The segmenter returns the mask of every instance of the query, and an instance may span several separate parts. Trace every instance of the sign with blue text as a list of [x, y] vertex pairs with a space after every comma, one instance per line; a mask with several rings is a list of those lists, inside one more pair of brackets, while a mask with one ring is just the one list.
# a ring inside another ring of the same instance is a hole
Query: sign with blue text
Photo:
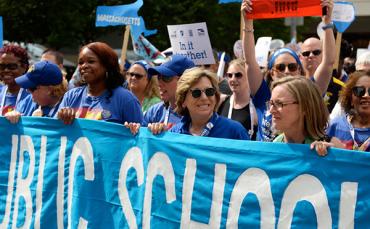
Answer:
[[141, 128], [139, 135], [133, 136], [123, 125], [87, 120], [75, 120], [70, 127], [54, 119], [25, 117], [16, 125], [10, 124], [5, 118], [0, 118], [1, 137], [0, 146], [0, 228], [187, 228], [252, 228], [367, 228], [370, 214], [370, 154], [353, 151], [331, 150], [327, 157], [319, 157], [305, 145], [257, 142], [199, 137], [169, 133], [154, 136], [145, 128]]
[[210, 64], [214, 64], [215, 60], [212, 49], [207, 28], [206, 23], [202, 22], [203, 23], [199, 23], [176, 25], [168, 25], [167, 27], [172, 49], [173, 47], [173, 54], [178, 54], [183, 55], [187, 57], [193, 61], [197, 65]]

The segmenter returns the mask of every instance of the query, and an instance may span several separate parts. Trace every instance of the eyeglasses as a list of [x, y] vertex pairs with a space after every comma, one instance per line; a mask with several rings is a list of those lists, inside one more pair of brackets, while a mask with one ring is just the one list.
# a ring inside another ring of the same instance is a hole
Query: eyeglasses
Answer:
[[271, 109], [272, 107], [273, 106], [278, 109], [282, 109], [284, 106], [292, 104], [298, 104], [298, 102], [296, 101], [288, 102], [284, 102], [269, 100], [267, 103], [268, 109]]
[[216, 91], [216, 89], [212, 87], [213, 88], [207, 88], [203, 90], [199, 89], [189, 89], [189, 91], [190, 91], [193, 98], [197, 98], [201, 97], [202, 92], [204, 92], [207, 97], [210, 97], [215, 95]]
[[160, 80], [166, 83], [168, 83], [172, 81], [174, 77], [166, 76], [162, 75], [158, 75], [157, 77], [159, 81]]
[[4, 71], [6, 69], [10, 70], [14, 70], [18, 69], [19, 65], [16, 63], [11, 63], [7, 64], [0, 64], [0, 70]]
[[298, 70], [298, 64], [296, 63], [290, 63], [286, 65], [287, 64], [282, 63], [281, 64], [277, 64], [274, 66], [274, 70], [275, 69], [280, 72], [285, 72], [286, 68], [288, 68], [289, 72], [294, 72]]
[[126, 76], [128, 76], [132, 78], [133, 77], [134, 77], [139, 80], [145, 76], [143, 75], [138, 73], [130, 72], [126, 72]]
[[235, 72], [237, 73], [226, 73], [226, 76], [231, 79], [233, 76], [234, 76], [239, 79], [240, 78], [244, 75], [240, 72]]
[[309, 51], [305, 51], [301, 53], [302, 55], [302, 56], [306, 57], [310, 56], [311, 52], [314, 56], [316, 56], [320, 55], [322, 51], [318, 49], [317, 50]]
[[353, 94], [357, 97], [363, 97], [366, 93], [366, 89], [367, 89], [367, 93], [369, 97], [370, 95], [370, 88], [365, 88], [364, 86], [356, 86], [352, 88], [352, 90]]

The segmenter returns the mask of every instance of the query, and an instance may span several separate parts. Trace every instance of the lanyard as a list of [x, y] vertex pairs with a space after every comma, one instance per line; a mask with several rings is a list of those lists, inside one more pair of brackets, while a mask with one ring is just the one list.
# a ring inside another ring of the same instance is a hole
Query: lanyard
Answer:
[[164, 124], [167, 125], [169, 120], [170, 112], [170, 106], [168, 106], [168, 109], [167, 107], [164, 120]]
[[353, 141], [354, 142], [353, 147], [354, 150], [358, 150], [365, 151], [367, 147], [370, 142], [370, 137], [365, 141], [364, 142], [361, 146], [359, 146], [355, 139], [355, 131], [351, 123], [353, 117], [351, 116], [347, 116], [347, 120], [350, 131], [351, 136]]
[[[248, 133], [250, 136], [251, 139], [254, 133], [253, 125], [252, 108], [250, 103], [249, 102], [250, 116], [250, 130], [248, 130]], [[229, 104], [228, 119], [232, 119], [232, 115], [234, 103], [234, 95], [231, 95], [230, 98]]]
[[[2, 91], [2, 95], [1, 108], [1, 113], [2, 115], [3, 111], [5, 104], [6, 96], [8, 89], [7, 85], [6, 87], [5, 85]], [[22, 89], [21, 87], [17, 95], [16, 101], [14, 107], [16, 107], [16, 106], [20, 100], [22, 96], [23, 91], [23, 87]]]

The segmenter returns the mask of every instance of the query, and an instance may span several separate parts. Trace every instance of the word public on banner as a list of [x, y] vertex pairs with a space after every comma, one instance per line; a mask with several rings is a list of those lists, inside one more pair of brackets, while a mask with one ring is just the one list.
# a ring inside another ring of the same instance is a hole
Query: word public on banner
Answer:
[[245, 14], [248, 19], [257, 19], [280, 18], [291, 17], [308, 16], [322, 16], [322, 9], [320, 4], [321, 0], [308, 0], [310, 1], [304, 0], [260, 0], [258, 1], [253, 1], [253, 9], [252, 13]]
[[176, 25], [167, 25], [171, 46], [173, 49], [173, 53], [183, 55], [187, 57], [193, 61], [197, 65], [210, 64], [214, 64], [215, 60], [212, 49], [208, 33], [207, 27], [205, 22], [201, 22], [203, 23], [199, 23]]
[[134, 136], [122, 125], [97, 121], [78, 119], [68, 126], [56, 119], [24, 117], [18, 125], [10, 124], [5, 118], [0, 118], [2, 133], [0, 140], [0, 228], [181, 228], [198, 228], [206, 226], [210, 228], [303, 228], [367, 228], [370, 214], [370, 154], [353, 151], [331, 150], [325, 158], [318, 156], [305, 145], [268, 143], [199, 137], [170, 133], [154, 136], [145, 128], [141, 128], [138, 135]]
[[158, 30], [146, 30], [144, 19], [140, 16], [138, 16], [138, 12], [143, 4], [143, 0], [138, 0], [131, 4], [124, 5], [110, 6], [98, 6], [96, 10], [96, 24], [95, 22], [96, 27], [114, 26], [123, 25], [130, 25], [133, 29], [131, 33], [134, 38], [134, 40], [138, 40], [140, 35], [144, 33], [145, 37], [156, 33]]

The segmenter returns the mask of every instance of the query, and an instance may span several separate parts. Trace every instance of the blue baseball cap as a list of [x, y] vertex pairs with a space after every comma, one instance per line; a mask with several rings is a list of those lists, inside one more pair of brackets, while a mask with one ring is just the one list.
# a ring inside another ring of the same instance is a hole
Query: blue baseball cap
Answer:
[[148, 69], [148, 73], [151, 75], [158, 75], [158, 74], [169, 77], [180, 76], [182, 75], [185, 70], [190, 68], [195, 67], [195, 65], [192, 60], [184, 56], [180, 55], [172, 55], [170, 60], [169, 61], [162, 64], [160, 66], [152, 67]]
[[18, 85], [25, 89], [34, 88], [41, 85], [45, 86], [56, 85], [62, 83], [63, 78], [62, 73], [58, 66], [55, 64], [48, 61], [40, 61], [31, 66], [26, 74], [16, 78], [15, 81]]

